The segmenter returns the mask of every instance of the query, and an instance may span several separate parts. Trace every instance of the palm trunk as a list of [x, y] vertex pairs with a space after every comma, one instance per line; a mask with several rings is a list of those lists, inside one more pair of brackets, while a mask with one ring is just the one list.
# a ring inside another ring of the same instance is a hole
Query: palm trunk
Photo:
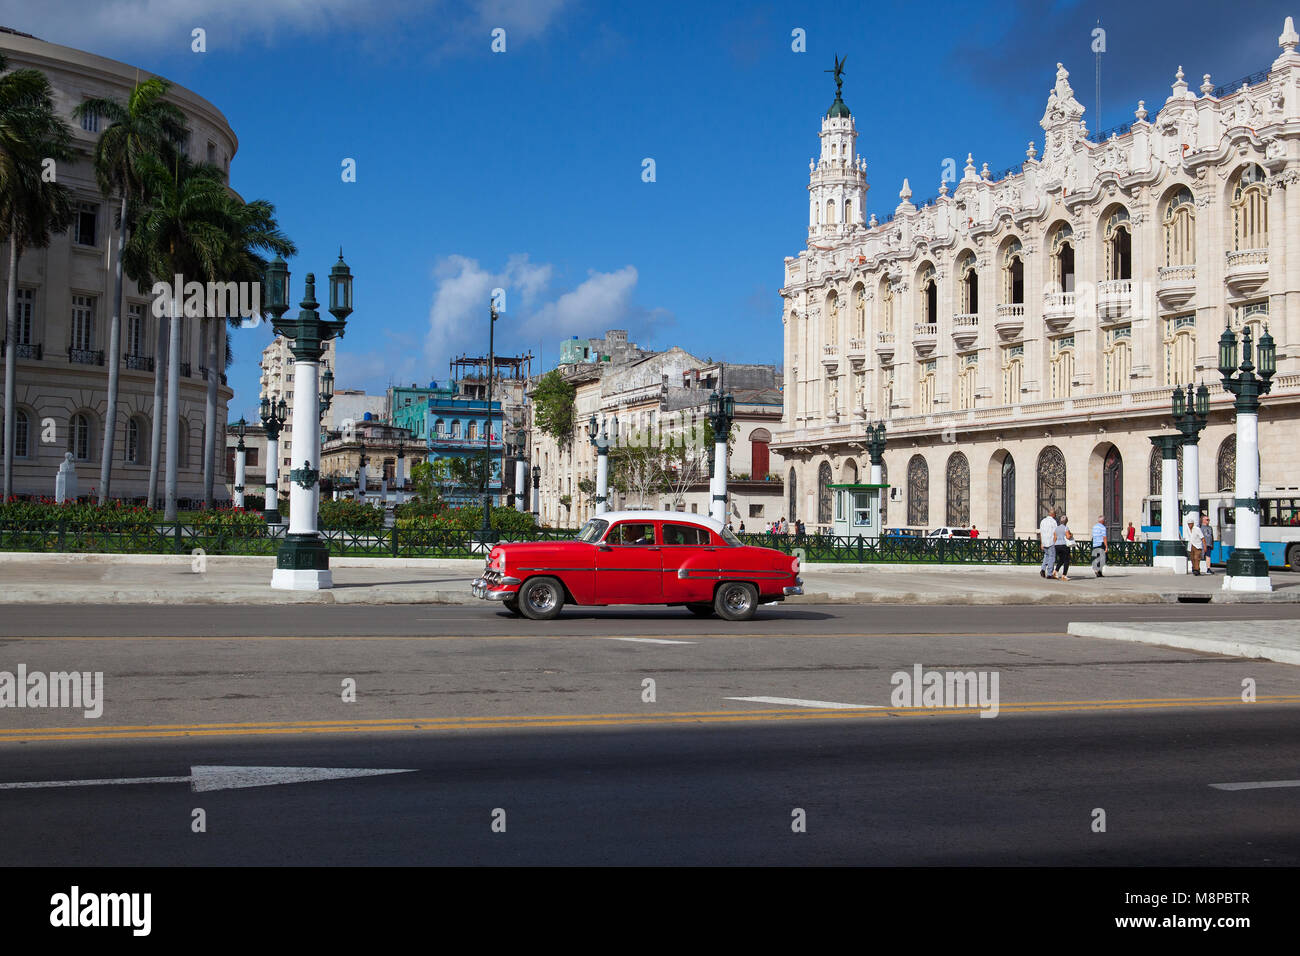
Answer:
[[205, 506], [210, 509], [214, 507], [214, 492], [215, 458], [217, 445], [216, 418], [219, 377], [217, 366], [218, 340], [221, 323], [213, 317], [203, 321], [209, 326], [205, 361], [208, 369], [205, 410], [204, 445], [204, 490]]
[[13, 495], [13, 471], [15, 444], [16, 413], [15, 400], [17, 273], [19, 243], [15, 224], [11, 224], [9, 266], [6, 303], [5, 366], [4, 401], [3, 497], [0, 501], [6, 501]]
[[109, 500], [112, 467], [116, 433], [116, 422], [119, 387], [121, 339], [121, 306], [123, 294], [123, 258], [126, 229], [127, 202], [125, 190], [122, 195], [120, 209], [120, 223], [116, 254], [112, 323], [109, 337], [108, 388], [98, 501], [101, 506]]
[[179, 299], [172, 298], [172, 318], [169, 331], [169, 354], [167, 376], [165, 504], [164, 521], [173, 522], [177, 520], [177, 502], [179, 455], [179, 373], [181, 358], [181, 320]]
[[151, 432], [151, 445], [149, 465], [148, 506], [150, 510], [156, 509], [158, 502], [158, 479], [161, 462], [164, 403], [164, 385], [167, 366], [167, 345], [170, 325], [167, 316], [159, 317], [155, 346], [153, 410]]

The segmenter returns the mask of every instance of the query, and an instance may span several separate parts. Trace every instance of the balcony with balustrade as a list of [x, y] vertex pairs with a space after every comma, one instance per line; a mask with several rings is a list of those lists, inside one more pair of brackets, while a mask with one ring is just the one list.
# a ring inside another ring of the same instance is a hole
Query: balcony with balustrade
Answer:
[[1196, 281], [1196, 265], [1176, 265], [1158, 268], [1157, 296], [1162, 306], [1169, 309], [1179, 309], [1187, 305], [1194, 297]]
[[866, 337], [854, 337], [849, 340], [847, 352], [848, 358], [853, 361], [859, 362], [865, 359], [866, 351]]
[[103, 350], [78, 349], [70, 347], [68, 350], [68, 361], [73, 364], [104, 365], [103, 354]]
[[838, 344], [824, 344], [822, 352], [822, 361], [825, 366], [830, 367], [838, 365], [840, 357], [840, 352]]
[[[43, 348], [41, 344], [20, 343], [15, 346], [15, 358], [37, 361], [43, 359]], [[0, 340], [0, 358], [4, 357], [6, 349], [6, 343]]]
[[972, 345], [978, 336], [979, 326], [979, 318], [977, 313], [953, 314], [952, 337], [957, 348], [963, 349], [968, 348]]
[[919, 322], [914, 324], [913, 345], [917, 355], [923, 357], [932, 353], [937, 344], [938, 334], [938, 323]]
[[127, 354], [123, 356], [123, 361], [126, 368], [133, 371], [153, 372], [154, 368], [154, 361], [153, 357], [133, 354]]
[[1129, 279], [1115, 279], [1098, 282], [1098, 316], [1102, 322], [1118, 321], [1132, 316], [1133, 306], [1133, 281]]
[[1225, 282], [1230, 293], [1238, 297], [1253, 295], [1262, 287], [1268, 278], [1269, 260], [1267, 248], [1261, 248], [1226, 252]]
[[1063, 331], [1069, 328], [1077, 316], [1076, 292], [1069, 292], [1049, 292], [1044, 294], [1043, 316], [1045, 325], [1052, 331]]
[[1025, 322], [1026, 308], [1023, 303], [1004, 303], [996, 305], [994, 327], [999, 336], [1005, 339], [1012, 339], [1018, 337], [1022, 334]]
[[893, 356], [895, 352], [895, 333], [891, 331], [879, 331], [876, 336], [875, 351], [883, 360], [887, 360]]

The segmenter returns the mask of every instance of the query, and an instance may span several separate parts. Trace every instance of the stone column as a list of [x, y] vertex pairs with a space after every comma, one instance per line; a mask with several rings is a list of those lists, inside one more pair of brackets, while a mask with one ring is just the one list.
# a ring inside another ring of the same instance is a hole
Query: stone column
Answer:
[[[1235, 500], [1235, 524], [1234, 557], [1239, 550], [1259, 553], [1261, 520], [1259, 497], [1258, 411], [1244, 411], [1238, 406], [1236, 428], [1237, 448], [1234, 496]], [[1261, 556], [1245, 569], [1251, 573], [1225, 576], [1224, 589], [1246, 591], [1272, 591], [1267, 565]], [[1241, 565], [1240, 558], [1236, 564], [1230, 563], [1229, 572]]]
[[1156, 544], [1153, 566], [1170, 568], [1174, 573], [1186, 573], [1188, 563], [1184, 543], [1179, 537], [1179, 502], [1177, 482], [1177, 461], [1178, 449], [1181, 439], [1181, 435], [1160, 435], [1150, 437], [1151, 442], [1161, 451], [1162, 505], [1160, 540]]
[[242, 510], [245, 506], [246, 457], [247, 451], [241, 438], [237, 448], [235, 465], [234, 486], [234, 506]]
[[516, 510], [522, 513], [528, 511], [527, 478], [528, 466], [526, 461], [520, 459], [516, 461], [515, 496]]

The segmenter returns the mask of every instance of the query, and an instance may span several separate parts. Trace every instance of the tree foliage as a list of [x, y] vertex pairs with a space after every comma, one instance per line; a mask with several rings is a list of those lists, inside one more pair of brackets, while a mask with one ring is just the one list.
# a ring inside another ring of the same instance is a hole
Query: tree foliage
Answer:
[[572, 384], [566, 381], [557, 368], [553, 369], [542, 376], [532, 394], [535, 424], [544, 432], [562, 444], [568, 442], [573, 434], [575, 426], [575, 400], [576, 392]]

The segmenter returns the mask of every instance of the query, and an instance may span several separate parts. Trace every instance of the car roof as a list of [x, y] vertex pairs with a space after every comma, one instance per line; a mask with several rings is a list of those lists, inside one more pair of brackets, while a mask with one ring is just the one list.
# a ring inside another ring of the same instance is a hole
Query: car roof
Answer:
[[671, 521], [679, 523], [693, 524], [706, 527], [720, 534], [725, 525], [708, 516], [690, 513], [657, 510], [629, 510], [625, 511], [611, 511], [592, 516], [613, 523], [619, 521]]

